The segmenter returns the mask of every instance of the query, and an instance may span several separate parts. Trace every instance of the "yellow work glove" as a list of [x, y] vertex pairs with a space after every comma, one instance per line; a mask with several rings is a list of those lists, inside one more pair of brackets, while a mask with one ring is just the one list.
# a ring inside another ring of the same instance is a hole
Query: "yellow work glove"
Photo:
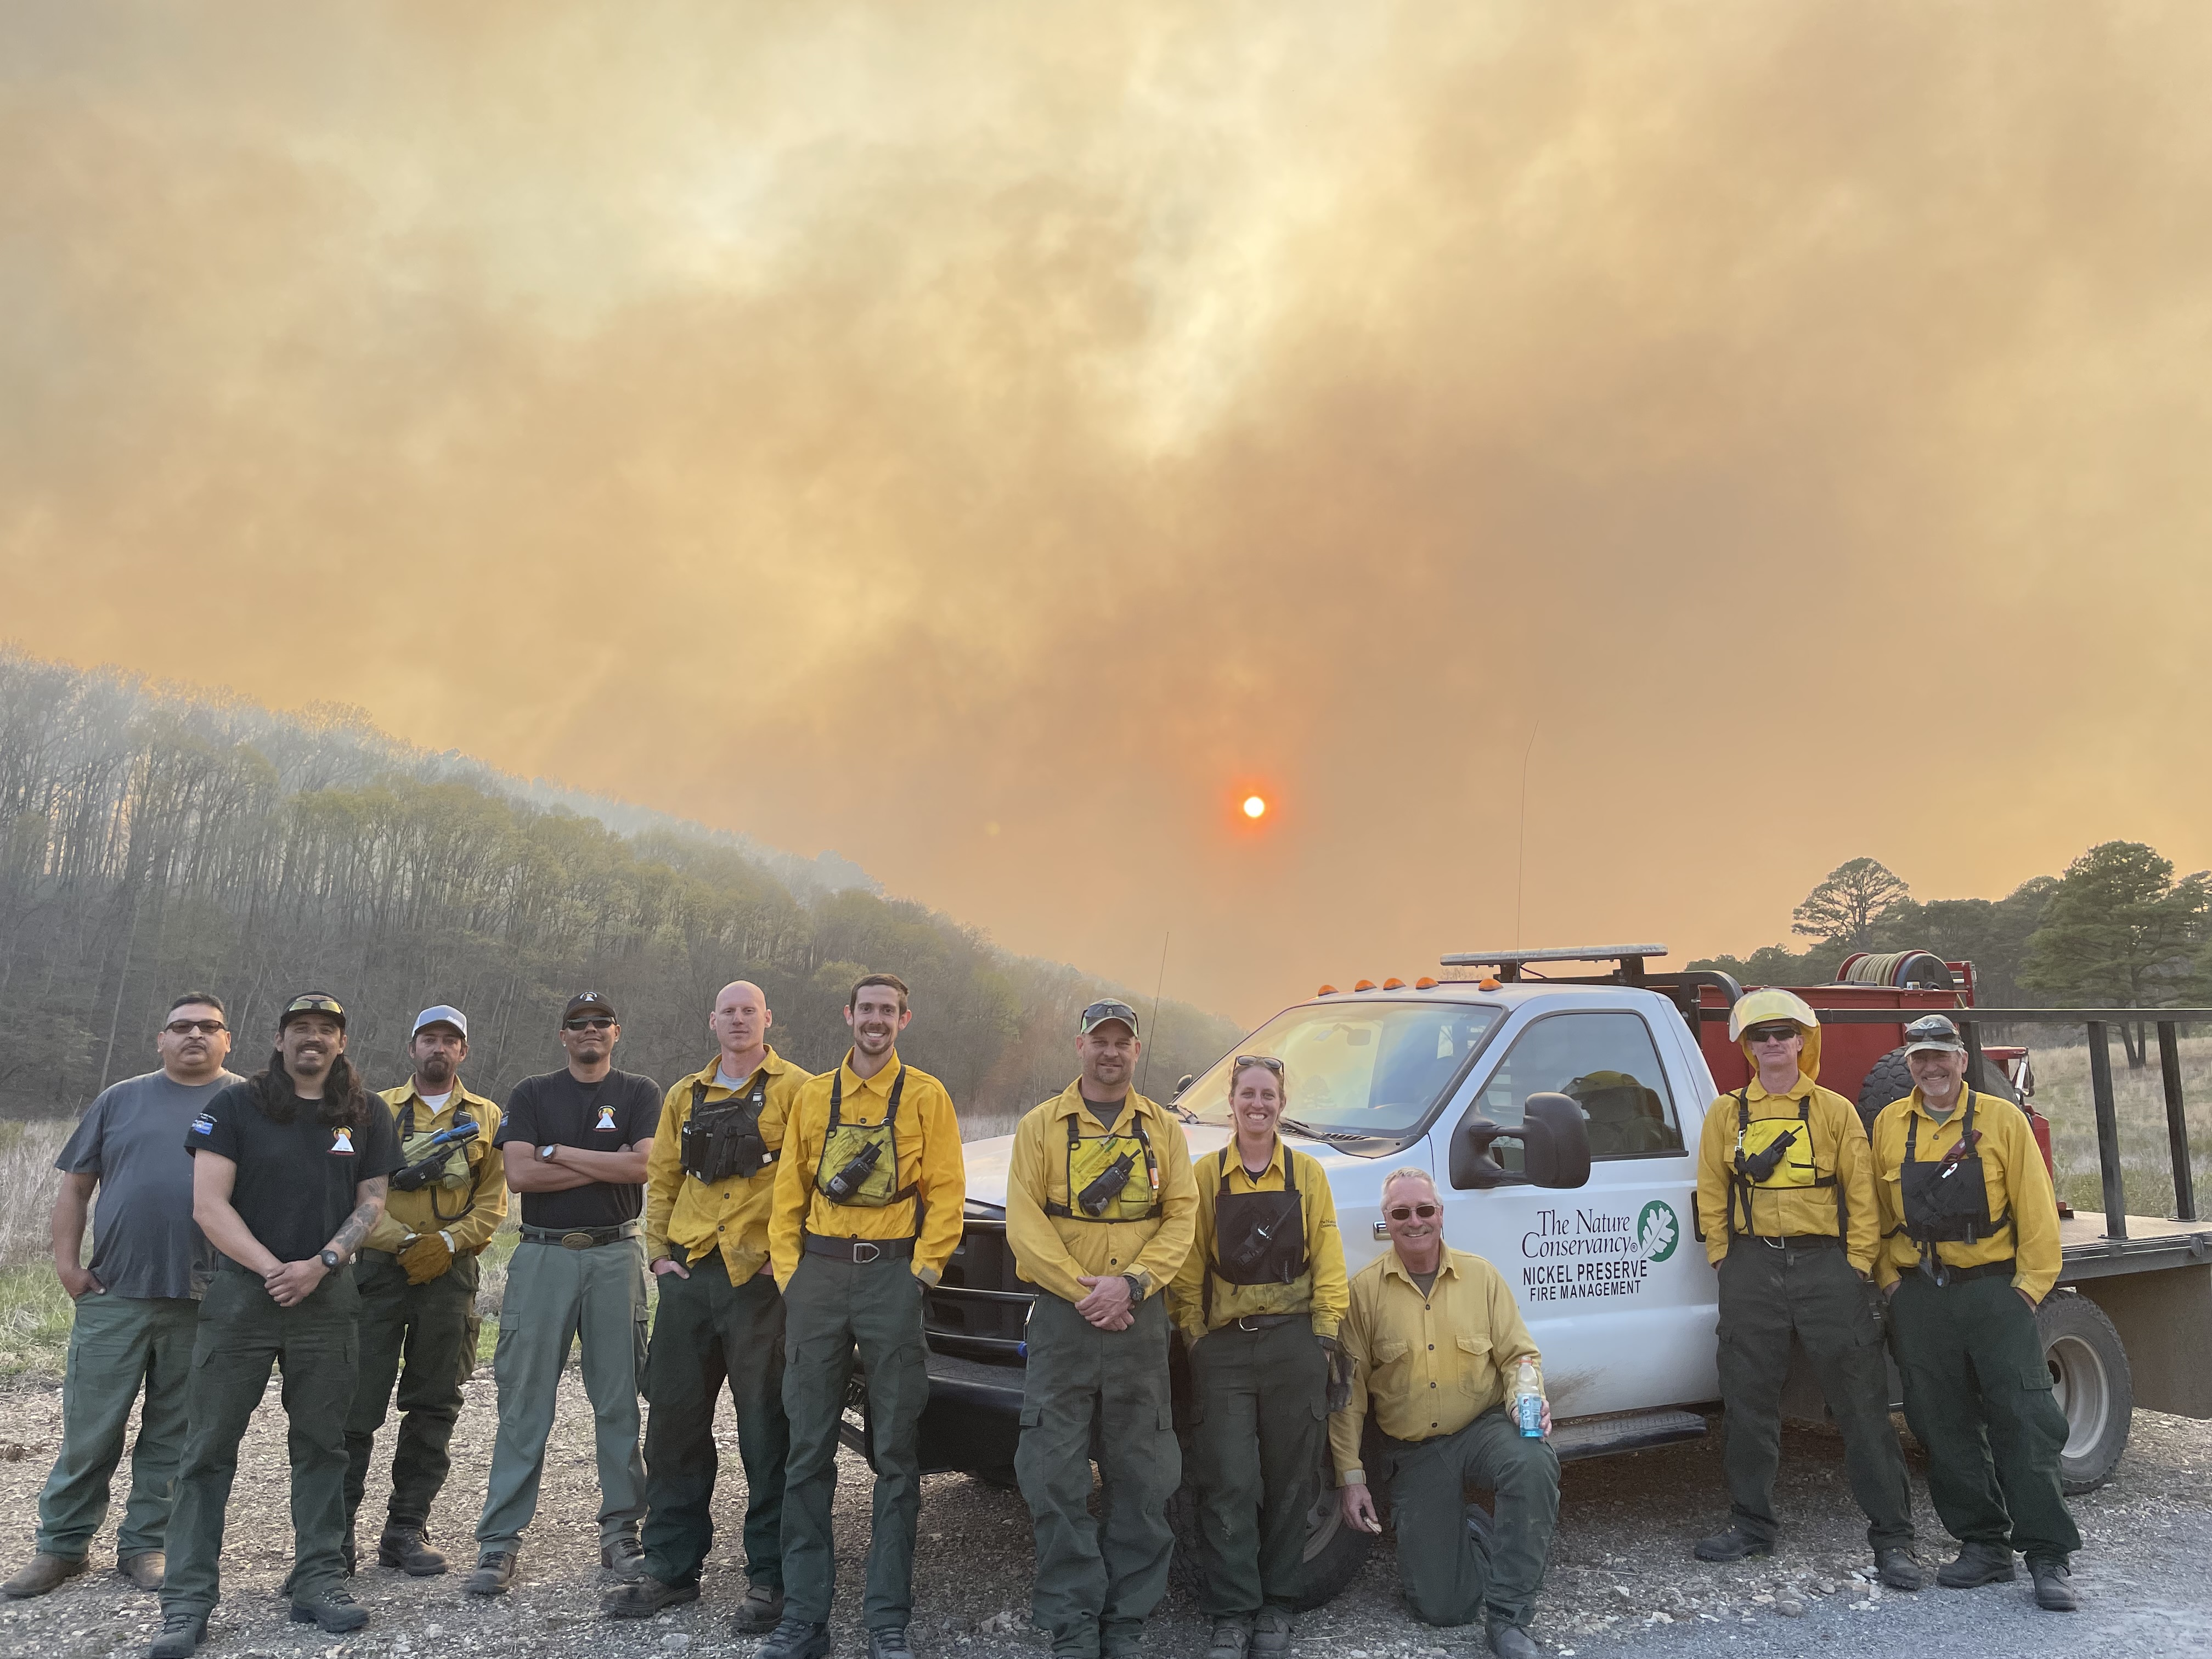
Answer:
[[447, 1273], [452, 1264], [453, 1254], [441, 1233], [434, 1231], [420, 1235], [406, 1243], [396, 1256], [411, 1285], [421, 1285]]

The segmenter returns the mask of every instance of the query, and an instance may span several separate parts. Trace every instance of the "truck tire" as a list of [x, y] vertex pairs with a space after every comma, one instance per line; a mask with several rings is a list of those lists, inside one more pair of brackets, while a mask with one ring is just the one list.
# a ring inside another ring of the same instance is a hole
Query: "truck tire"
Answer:
[[[1343, 1523], [1332, 1467], [1324, 1450], [1322, 1485], [1310, 1517], [1300, 1585], [1291, 1604], [1293, 1611], [1303, 1613], [1322, 1607], [1347, 1588], [1363, 1566], [1375, 1539]], [[1194, 1490], [1186, 1480], [1170, 1499], [1166, 1511], [1177, 1543], [1171, 1561], [1171, 1575], [1178, 1589], [1195, 1601], [1200, 1598], [1198, 1508]]]
[[[1911, 1093], [1915, 1086], [1905, 1060], [1905, 1051], [1901, 1046], [1881, 1057], [1867, 1071], [1856, 1103], [1863, 1122], [1870, 1134], [1875, 1119], [1884, 1107]], [[2018, 1091], [1997, 1066], [1985, 1060], [1983, 1070], [1989, 1086], [1984, 1091], [2019, 1105]]]
[[2131, 1370], [2118, 1333], [2103, 1310], [2086, 1296], [2061, 1289], [2046, 1297], [2035, 1316], [2053, 1382], [2054, 1399], [2065, 1415], [2069, 1434], [2060, 1458], [2063, 1492], [2075, 1496], [2095, 1489], [2110, 1479], [2128, 1443], [2133, 1407]]

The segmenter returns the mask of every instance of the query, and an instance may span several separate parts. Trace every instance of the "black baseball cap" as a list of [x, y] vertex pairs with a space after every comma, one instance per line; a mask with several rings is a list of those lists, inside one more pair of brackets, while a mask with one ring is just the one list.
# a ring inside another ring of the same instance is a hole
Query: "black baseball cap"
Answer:
[[1139, 1018], [1133, 1009], [1121, 1000], [1108, 999], [1093, 1002], [1084, 1009], [1079, 1018], [1079, 1035], [1087, 1035], [1102, 1024], [1117, 1020], [1125, 1024], [1133, 1036], [1139, 1034]]
[[323, 1013], [335, 1018], [343, 1030], [348, 1026], [345, 1010], [336, 999], [325, 993], [311, 991], [297, 994], [286, 1004], [280, 1016], [279, 1027], [280, 1032], [292, 1018], [312, 1012]]
[[565, 1006], [562, 1018], [563, 1023], [584, 1014], [596, 1015], [611, 1019], [618, 1019], [614, 1006], [605, 996], [597, 991], [586, 990], [573, 995]]

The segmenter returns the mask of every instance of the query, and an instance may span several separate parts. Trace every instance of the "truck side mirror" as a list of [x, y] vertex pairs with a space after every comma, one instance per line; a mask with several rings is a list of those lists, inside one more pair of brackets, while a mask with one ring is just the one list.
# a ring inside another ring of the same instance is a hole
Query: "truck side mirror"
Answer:
[[[1455, 1189], [1486, 1189], [1523, 1179], [1534, 1185], [1556, 1188], [1580, 1188], [1589, 1180], [1591, 1160], [1587, 1121], [1579, 1105], [1563, 1093], [1537, 1093], [1528, 1097], [1522, 1126], [1511, 1128], [1473, 1115], [1462, 1120], [1453, 1133], [1449, 1152], [1449, 1178]], [[1503, 1168], [1491, 1152], [1493, 1141], [1510, 1138], [1522, 1142], [1525, 1176], [1518, 1176]]]
[[1170, 1103], [1181, 1097], [1194, 1082], [1194, 1074], [1185, 1073], [1178, 1081], [1170, 1097]]

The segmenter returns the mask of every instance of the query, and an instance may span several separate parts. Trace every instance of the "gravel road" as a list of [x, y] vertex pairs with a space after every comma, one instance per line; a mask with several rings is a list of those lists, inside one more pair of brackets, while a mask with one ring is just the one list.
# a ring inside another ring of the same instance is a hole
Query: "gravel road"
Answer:
[[[1949, 1650], [1978, 1659], [2094, 1650], [2103, 1659], [2212, 1653], [2212, 1425], [2138, 1412], [2130, 1449], [2114, 1482], [2076, 1503], [2087, 1547], [2075, 1568], [2086, 1611], [2072, 1617], [2039, 1613], [2022, 1583], [1972, 1592], [1883, 1593], [1853, 1576], [1865, 1563], [1863, 1529], [1844, 1486], [1838, 1440], [1816, 1429], [1790, 1431], [1780, 1500], [1788, 1535], [1780, 1554], [1750, 1569], [1705, 1567], [1688, 1559], [1689, 1541], [1722, 1519], [1717, 1439], [1567, 1466], [1560, 1530], [1534, 1632], [1548, 1656], [1723, 1656]], [[447, 1655], [749, 1656], [757, 1642], [728, 1635], [726, 1615], [744, 1593], [736, 1525], [743, 1477], [725, 1411], [722, 1522], [700, 1602], [641, 1625], [605, 1621], [598, 1604], [613, 1580], [596, 1565], [593, 1470], [586, 1402], [572, 1371], [549, 1458], [543, 1508], [524, 1548], [522, 1582], [510, 1596], [487, 1604], [462, 1598], [453, 1577], [417, 1582], [372, 1566], [355, 1583], [374, 1620], [342, 1642], [289, 1622], [278, 1589], [290, 1552], [281, 1414], [272, 1391], [243, 1449], [225, 1568], [225, 1595], [203, 1653], [240, 1659], [443, 1659]], [[1031, 1546], [1020, 1498], [957, 1475], [925, 1481], [913, 1637], [919, 1654], [1031, 1659], [1041, 1649], [1026, 1620]], [[116, 1659], [140, 1653], [158, 1624], [157, 1602], [100, 1570], [34, 1601], [0, 1603], [0, 1652], [26, 1659]], [[1477, 1630], [1429, 1631], [1405, 1617], [1387, 1539], [1350, 1591], [1300, 1623], [1297, 1651], [1351, 1659], [1434, 1659], [1485, 1652]], [[35, 1501], [58, 1443], [59, 1394], [33, 1388], [0, 1395], [0, 1509], [16, 1518], [4, 1570], [27, 1557]], [[488, 1370], [473, 1383], [455, 1441], [455, 1474], [433, 1525], [434, 1539], [465, 1564], [491, 1446], [494, 1397]], [[839, 1651], [861, 1651], [855, 1615], [866, 1520], [866, 1471], [849, 1455], [841, 1463]], [[1203, 1654], [1207, 1627], [1180, 1594], [1156, 1618], [1149, 1649], [1162, 1656]], [[1922, 1496], [1924, 1555], [1946, 1545]], [[384, 1483], [374, 1475], [364, 1516], [381, 1519]], [[112, 1565], [112, 1528], [94, 1543], [94, 1563]]]

